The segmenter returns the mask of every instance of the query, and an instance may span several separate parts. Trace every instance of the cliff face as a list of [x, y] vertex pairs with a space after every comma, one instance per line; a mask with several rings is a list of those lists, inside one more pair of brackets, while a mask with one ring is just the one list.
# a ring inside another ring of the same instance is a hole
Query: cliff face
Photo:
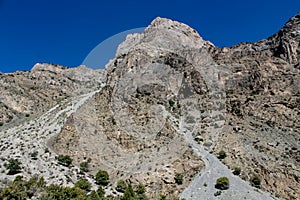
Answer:
[[[46, 133], [52, 136], [42, 140], [57, 154], [70, 154], [77, 165], [91, 157], [91, 173], [96, 172], [99, 168], [107, 170], [111, 175], [110, 191], [114, 191], [117, 180], [124, 179], [135, 185], [141, 183], [145, 185], [148, 194], [153, 199], [164, 193], [176, 196], [190, 185], [196, 174], [201, 170], [201, 176], [214, 178], [225, 173], [227, 168], [221, 163], [210, 163], [211, 154], [217, 155], [222, 149], [228, 155], [221, 161], [231, 169], [241, 168], [240, 177], [253, 185], [253, 177], [261, 183], [256, 186], [279, 197], [299, 199], [300, 159], [300, 71], [299, 67], [300, 21], [300, 13], [289, 20], [280, 31], [267, 39], [252, 43], [242, 43], [229, 48], [218, 48], [208, 41], [204, 41], [196, 31], [187, 25], [164, 18], [156, 18], [143, 33], [130, 35], [126, 39], [119, 47], [114, 59], [108, 63], [104, 72], [97, 72], [84, 68], [69, 69], [51, 65], [36, 65], [31, 72], [19, 72], [0, 76], [3, 85], [0, 89], [2, 93], [1, 121], [10, 122], [15, 115], [22, 118], [22, 113], [42, 113], [53, 105], [70, 96], [80, 99], [78, 94], [96, 90], [101, 81], [105, 81], [105, 86], [92, 97], [79, 105], [76, 112], [65, 117], [61, 115], [60, 127]], [[246, 187], [244, 182], [230, 174], [230, 189], [223, 192], [223, 199], [265, 199], [272, 198], [263, 193]], [[200, 191], [202, 199], [214, 198], [214, 183], [199, 182], [194, 192]], [[63, 184], [74, 182], [79, 175], [70, 176], [76, 169], [68, 170], [64, 169], [59, 180]], [[60, 170], [57, 165], [54, 172], [51, 167], [55, 161], [48, 165], [47, 157], [45, 175], [56, 173]], [[174, 178], [178, 173], [184, 176], [182, 185], [177, 184]], [[247, 188], [247, 192], [240, 194], [236, 191]], [[217, 173], [210, 167], [219, 166]], [[56, 116], [53, 109], [48, 116]], [[10, 129], [7, 134], [12, 134], [15, 130]], [[190, 200], [200, 198], [189, 196]], [[88, 173], [79, 176], [89, 177]]]

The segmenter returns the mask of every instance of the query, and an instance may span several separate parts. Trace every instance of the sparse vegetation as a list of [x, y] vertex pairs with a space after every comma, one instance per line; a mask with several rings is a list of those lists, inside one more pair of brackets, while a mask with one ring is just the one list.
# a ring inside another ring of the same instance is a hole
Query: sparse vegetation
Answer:
[[88, 190], [89, 192], [91, 188], [91, 184], [85, 179], [81, 179], [79, 180], [75, 183], [75, 187], [77, 187], [88, 192]]
[[222, 193], [223, 192], [219, 190], [215, 192], [214, 195], [215, 196], [220, 196]]
[[229, 179], [226, 177], [221, 177], [216, 180], [215, 188], [222, 190], [225, 190], [229, 188]]
[[148, 198], [145, 194], [145, 189], [143, 185], [138, 185], [134, 191], [133, 187], [129, 184], [126, 186], [124, 194], [121, 196], [110, 196], [105, 197], [105, 192], [103, 188], [99, 187], [97, 191], [93, 190], [89, 193], [91, 184], [86, 179], [81, 179], [76, 182], [74, 187], [64, 187], [57, 184], [53, 184], [46, 186], [45, 182], [43, 177], [34, 176], [27, 181], [21, 176], [17, 176], [14, 181], [10, 183], [4, 188], [0, 190], [0, 199], [11, 199], [22, 200], [29, 199], [52, 200], [65, 200], [69, 199], [76, 200], [147, 200]]
[[116, 125], [116, 121], [114, 117], [111, 117], [111, 121], [113, 125]]
[[117, 182], [116, 191], [124, 193], [127, 187], [127, 183], [123, 180], [120, 180]]
[[10, 171], [8, 171], [8, 175], [13, 175], [19, 173], [21, 170], [21, 162], [19, 160], [15, 159], [10, 159], [8, 162], [8, 164], [6, 164], [6, 168]]
[[39, 152], [35, 151], [31, 153], [30, 154], [31, 159], [36, 160], [37, 160], [38, 153]]
[[87, 161], [83, 161], [85, 162], [80, 163], [80, 170], [83, 172], [88, 172], [89, 170], [89, 163]]
[[178, 173], [175, 174], [175, 178], [174, 178], [176, 183], [180, 185], [183, 183], [183, 175]]
[[260, 188], [261, 184], [261, 179], [258, 175], [254, 175], [250, 180], [252, 186], [257, 187], [255, 188]]
[[72, 160], [70, 156], [68, 155], [59, 155], [57, 158], [57, 159], [59, 163], [60, 164], [64, 166], [68, 167], [72, 164]]
[[172, 107], [176, 104], [175, 103], [171, 98], [168, 102], [169, 102], [169, 106]]
[[227, 155], [225, 151], [223, 150], [221, 150], [218, 154], [218, 158], [221, 159], [227, 158], [226, 157]]
[[96, 175], [95, 179], [97, 184], [103, 186], [104, 186], [108, 185], [109, 181], [109, 173], [108, 175], [107, 171], [101, 170], [99, 170]]
[[233, 173], [235, 175], [240, 175], [241, 172], [241, 168], [239, 167], [235, 167]]

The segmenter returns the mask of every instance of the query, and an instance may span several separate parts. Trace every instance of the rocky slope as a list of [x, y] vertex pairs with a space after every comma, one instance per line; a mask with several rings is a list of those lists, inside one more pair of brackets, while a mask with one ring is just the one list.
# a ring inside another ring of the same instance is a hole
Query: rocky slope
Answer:
[[299, 60], [300, 28], [300, 16], [299, 14], [289, 20], [283, 28], [277, 33], [266, 40], [263, 40], [256, 43], [245, 43], [228, 48], [220, 49], [213, 49], [212, 54], [216, 62], [221, 65], [234, 65], [231, 69], [232, 73], [226, 84], [227, 118], [227, 122], [216, 146], [215, 153], [222, 149], [228, 152], [228, 157], [223, 161], [232, 168], [239, 167], [242, 169], [241, 177], [249, 181], [253, 176], [257, 175], [261, 177], [261, 187], [265, 190], [276, 193], [279, 196], [299, 199], [299, 179], [300, 175], [299, 166], [300, 153], [299, 149], [300, 133], [300, 123], [299, 118], [300, 112], [300, 81]]
[[69, 97], [95, 90], [96, 88], [100, 86], [103, 76], [103, 72], [92, 70], [83, 66], [76, 68], [69, 68], [57, 65], [45, 64], [36, 64], [31, 71], [19, 71], [14, 73], [0, 74], [0, 90], [1, 94], [0, 101], [0, 122], [2, 126], [29, 116], [40, 114], [48, 110], [59, 102]]
[[[107, 170], [111, 175], [111, 183], [106, 190], [115, 194], [114, 188], [118, 180], [123, 179], [135, 185], [141, 183], [145, 185], [147, 193], [154, 200], [161, 194], [169, 194], [168, 199], [177, 196], [188, 199], [299, 199], [300, 177], [299, 160], [300, 120], [300, 73], [299, 69], [300, 13], [288, 21], [282, 29], [268, 39], [253, 43], [242, 43], [229, 48], [217, 48], [212, 43], [203, 40], [195, 30], [184, 24], [163, 18], [156, 18], [143, 33], [130, 35], [119, 47], [115, 58], [108, 63], [104, 72], [94, 72], [85, 68], [69, 69], [51, 65], [36, 65], [31, 72], [22, 72], [0, 75], [4, 86], [1, 101], [2, 121], [7, 121], [27, 113], [42, 113], [50, 107], [59, 104], [39, 118], [32, 117], [30, 124], [13, 127], [4, 126], [1, 131], [1, 158], [4, 162], [10, 157], [17, 157], [25, 163], [24, 175], [28, 176], [32, 173], [39, 173], [45, 176], [48, 181], [55, 181], [66, 185], [74, 183], [80, 176], [91, 177], [88, 173], [78, 174], [78, 166], [82, 161], [90, 160], [90, 173], [94, 174], [99, 169]], [[54, 158], [55, 154], [69, 154], [74, 160], [75, 166], [69, 169], [59, 166]], [[228, 176], [230, 183], [229, 189], [220, 193], [215, 187], [215, 180], [221, 176]], [[25, 148], [27, 153], [35, 149], [39, 152], [38, 161], [25, 159], [21, 156]], [[82, 96], [77, 94], [96, 90], [101, 81], [105, 81], [101, 90]], [[179, 185], [175, 181], [176, 174], [183, 175], [183, 184]], [[216, 157], [222, 149], [227, 156], [219, 161]], [[51, 154], [41, 154], [47, 146], [50, 150]], [[235, 168], [240, 168], [240, 174], [236, 175], [232, 173]], [[1, 178], [12, 178], [2, 173]], [[251, 184], [262, 189], [251, 187]], [[70, 109], [75, 105], [76, 109]]]

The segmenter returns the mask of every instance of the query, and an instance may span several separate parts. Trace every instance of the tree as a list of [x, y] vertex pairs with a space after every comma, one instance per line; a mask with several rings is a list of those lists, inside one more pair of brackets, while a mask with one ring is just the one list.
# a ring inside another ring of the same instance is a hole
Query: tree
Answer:
[[86, 191], [90, 191], [91, 187], [91, 184], [85, 179], [81, 179], [79, 180], [75, 183], [75, 187], [77, 187], [81, 189]]
[[21, 169], [21, 162], [16, 159], [10, 159], [8, 162], [8, 164], [6, 166], [7, 169], [9, 170], [8, 175], [13, 175], [19, 173]]
[[107, 172], [108, 171], [100, 170], [99, 170], [96, 175], [96, 178], [95, 179], [97, 184], [104, 186], [108, 185], [109, 181], [109, 176]]
[[216, 182], [215, 188], [222, 190], [225, 190], [229, 188], [229, 179], [226, 177], [221, 177], [217, 179]]
[[72, 164], [72, 160], [70, 156], [68, 155], [59, 155], [57, 158], [57, 159], [59, 163], [60, 164], [64, 166], [68, 167]]

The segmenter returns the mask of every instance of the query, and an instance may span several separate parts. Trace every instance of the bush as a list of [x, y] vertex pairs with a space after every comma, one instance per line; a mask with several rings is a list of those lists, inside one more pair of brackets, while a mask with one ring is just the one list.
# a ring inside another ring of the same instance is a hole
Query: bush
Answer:
[[220, 196], [222, 192], [220, 190], [216, 192], [215, 191], [214, 196]]
[[96, 175], [96, 178], [95, 179], [97, 184], [104, 186], [108, 185], [109, 181], [109, 176], [107, 172], [108, 171], [99, 170]]
[[36, 160], [37, 160], [38, 153], [39, 152], [35, 151], [31, 153], [30, 154], [31, 159]]
[[215, 188], [222, 190], [225, 190], [229, 188], [229, 179], [226, 177], [221, 177], [217, 179], [216, 182]]
[[136, 187], [135, 191], [136, 193], [136, 194], [140, 195], [145, 194], [146, 191], [144, 185], [140, 184]]
[[250, 180], [252, 186], [257, 187], [255, 188], [260, 188], [261, 183], [261, 179], [258, 175], [254, 175]]
[[175, 178], [174, 178], [176, 183], [180, 185], [183, 183], [183, 175], [178, 173], [175, 174]]
[[132, 187], [131, 184], [128, 184], [127, 188], [126, 189], [122, 198], [122, 200], [134, 200], [135, 198], [135, 192], [134, 192]]
[[87, 200], [102, 200], [102, 199], [98, 194], [97, 192], [93, 190], [93, 192], [92, 190], [89, 196], [88, 196]]
[[59, 163], [60, 164], [64, 166], [69, 167], [72, 163], [72, 158], [71, 160], [70, 156], [66, 155], [59, 155], [57, 158], [57, 159]]
[[0, 126], [3, 126], [4, 124], [1, 120], [0, 122]]
[[240, 175], [241, 172], [241, 168], [239, 167], [235, 167], [233, 173], [235, 175]]
[[120, 180], [117, 182], [116, 191], [124, 193], [127, 187], [127, 183], [123, 180]]
[[80, 163], [80, 170], [84, 172], [88, 172], [89, 171], [88, 167], [89, 169], [89, 163], [85, 161], [85, 162]]
[[227, 155], [225, 151], [223, 150], [221, 150], [218, 154], [218, 158], [221, 159], [227, 158], [226, 157]]
[[85, 179], [81, 179], [79, 180], [75, 183], [75, 187], [77, 187], [81, 189], [86, 191], [90, 191], [91, 187], [91, 184]]
[[6, 164], [6, 168], [9, 170], [8, 175], [13, 175], [19, 173], [21, 169], [21, 162], [16, 159], [10, 159], [8, 162], [8, 164]]
[[97, 191], [97, 193], [101, 199], [102, 198], [105, 196], [105, 190], [101, 187], [99, 187]]

